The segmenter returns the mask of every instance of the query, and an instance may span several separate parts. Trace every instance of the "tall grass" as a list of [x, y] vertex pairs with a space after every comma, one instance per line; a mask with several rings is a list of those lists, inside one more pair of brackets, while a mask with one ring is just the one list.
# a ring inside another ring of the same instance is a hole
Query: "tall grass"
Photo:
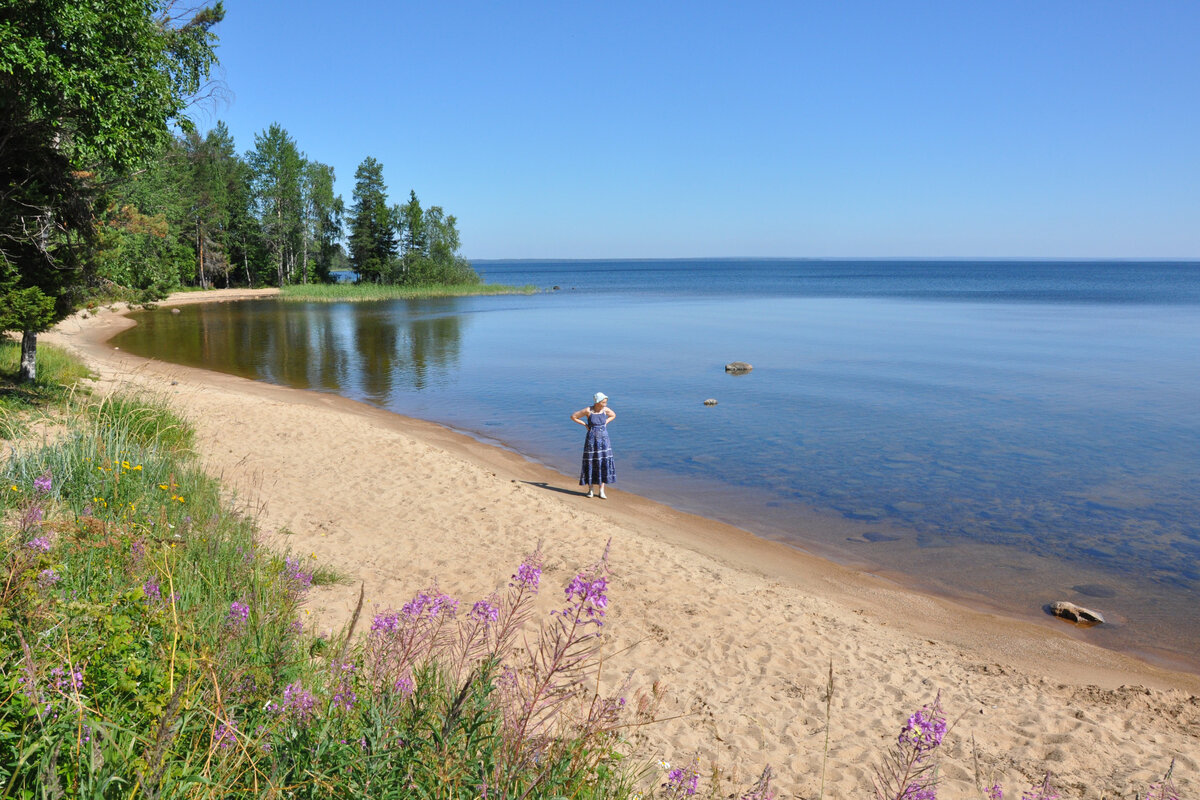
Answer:
[[345, 302], [456, 296], [513, 294], [532, 294], [538, 291], [534, 286], [513, 287], [495, 284], [466, 284], [410, 286], [341, 283], [337, 284], [316, 284], [290, 285], [283, 288], [281, 296], [284, 301]]
[[28, 411], [64, 404], [81, 381], [92, 376], [83, 363], [60, 348], [42, 343], [37, 348], [37, 379], [31, 383], [19, 383], [17, 379], [20, 359], [20, 342], [0, 334], [0, 438], [12, 440], [27, 431]]

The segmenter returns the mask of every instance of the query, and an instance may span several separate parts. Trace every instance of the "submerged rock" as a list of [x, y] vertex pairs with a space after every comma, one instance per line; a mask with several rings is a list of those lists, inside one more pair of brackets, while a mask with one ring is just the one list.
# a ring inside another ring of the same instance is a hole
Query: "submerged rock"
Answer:
[[708, 399], [704, 400], [704, 405], [709, 406], [714, 406], [718, 404], [717, 400], [713, 398]]
[[737, 361], [736, 361], [725, 364], [725, 372], [736, 374], [743, 374], [752, 370], [753, 366], [747, 362]]
[[1073, 622], [1087, 624], [1098, 624], [1106, 622], [1100, 613], [1066, 601], [1058, 601], [1048, 605], [1048, 611], [1053, 615]]

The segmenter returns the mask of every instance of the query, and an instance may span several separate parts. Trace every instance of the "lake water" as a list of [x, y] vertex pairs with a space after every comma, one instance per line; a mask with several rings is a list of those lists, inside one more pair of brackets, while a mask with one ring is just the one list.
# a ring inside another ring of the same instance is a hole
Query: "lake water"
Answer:
[[[269, 300], [181, 307], [181, 313], [149, 312], [113, 343], [134, 353], [348, 397], [441, 423], [521, 452], [571, 476], [576, 475], [583, 432], [567, 418], [602, 390], [619, 416], [611, 430], [622, 488], [923, 587], [1019, 615], [1043, 618], [1043, 604], [1065, 598], [1103, 611], [1112, 623], [1071, 635], [1197, 669], [1200, 659], [1200, 357], [1200, 263], [675, 260], [652, 261], [478, 262], [487, 282], [538, 286], [540, 294], [349, 304], [292, 304]], [[755, 365], [747, 375], [726, 375], [724, 364], [737, 359]]]

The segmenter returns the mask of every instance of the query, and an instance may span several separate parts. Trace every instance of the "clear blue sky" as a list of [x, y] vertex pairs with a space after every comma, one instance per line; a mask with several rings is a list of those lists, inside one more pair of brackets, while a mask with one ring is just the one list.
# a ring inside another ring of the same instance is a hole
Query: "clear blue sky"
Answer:
[[600, 1], [531, 2], [227, 0], [218, 53], [229, 99], [195, 118], [203, 130], [224, 118], [243, 153], [271, 122], [281, 123], [309, 158], [334, 166], [338, 190], [350, 205], [355, 167], [368, 155], [381, 161], [392, 202], [403, 202], [410, 191], [456, 215], [468, 258], [709, 257], [734, 256], [851, 257], [1199, 257], [1200, 253], [1200, 3], [1076, 1], [816, 2]]

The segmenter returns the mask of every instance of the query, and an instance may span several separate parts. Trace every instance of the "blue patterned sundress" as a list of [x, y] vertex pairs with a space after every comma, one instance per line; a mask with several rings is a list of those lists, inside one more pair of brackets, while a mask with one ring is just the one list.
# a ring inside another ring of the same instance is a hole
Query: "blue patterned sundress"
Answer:
[[580, 485], [603, 484], [615, 484], [616, 474], [612, 448], [607, 429], [607, 415], [603, 413], [588, 412], [587, 421], [587, 432], [582, 461]]

